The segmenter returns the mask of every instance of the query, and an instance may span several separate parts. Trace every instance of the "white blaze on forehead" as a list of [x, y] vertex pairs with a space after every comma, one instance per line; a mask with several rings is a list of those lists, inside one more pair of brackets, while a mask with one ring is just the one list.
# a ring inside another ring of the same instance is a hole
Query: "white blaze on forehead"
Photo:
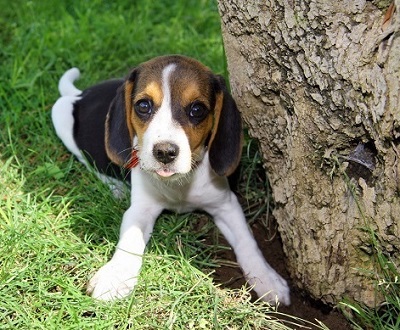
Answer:
[[[171, 89], [172, 91], [170, 78], [177, 65], [175, 64], [168, 64], [163, 70], [161, 79], [163, 99], [160, 107], [154, 115], [143, 137], [143, 144], [140, 156], [141, 160], [141, 165], [145, 170], [156, 171], [163, 167], [167, 168], [176, 173], [186, 173], [190, 171], [191, 167], [191, 152], [188, 138], [185, 132], [181, 126], [173, 120], [172, 98]], [[154, 145], [162, 142], [167, 142], [175, 144], [179, 147], [179, 155], [172, 163], [165, 165], [166, 164], [161, 164], [153, 157], [153, 149]]]
[[170, 64], [164, 68], [162, 74], [162, 85], [163, 99], [162, 104], [160, 110], [163, 108], [163, 105], [169, 107], [170, 111], [171, 109], [171, 94], [170, 83], [169, 79], [171, 74], [175, 69], [176, 68], [176, 64]]

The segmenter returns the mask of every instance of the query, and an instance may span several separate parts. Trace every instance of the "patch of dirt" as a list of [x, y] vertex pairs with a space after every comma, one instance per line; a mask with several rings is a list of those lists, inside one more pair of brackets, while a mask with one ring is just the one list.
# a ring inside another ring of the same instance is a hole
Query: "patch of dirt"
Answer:
[[[279, 306], [278, 311], [287, 314], [299, 317], [314, 323], [316, 319], [324, 323], [330, 329], [351, 330], [350, 326], [343, 315], [337, 310], [326, 305], [321, 302], [310, 299], [306, 294], [301, 292], [296, 288], [290, 285], [291, 283], [285, 264], [285, 257], [280, 239], [277, 235], [271, 239], [267, 238], [271, 236], [268, 229], [256, 221], [251, 226], [255, 237], [261, 250], [262, 250], [267, 261], [278, 273], [286, 279], [291, 287], [291, 306]], [[227, 264], [217, 268], [213, 276], [215, 281], [225, 287], [237, 289], [241, 287], [246, 283], [240, 268], [235, 265], [235, 257], [232, 250], [225, 250], [218, 252], [216, 257], [221, 260], [227, 260]], [[222, 236], [218, 236], [219, 244], [228, 245]], [[212, 235], [206, 240], [211, 239], [210, 244], [212, 244]], [[314, 329], [308, 325], [306, 326], [310, 329]]]

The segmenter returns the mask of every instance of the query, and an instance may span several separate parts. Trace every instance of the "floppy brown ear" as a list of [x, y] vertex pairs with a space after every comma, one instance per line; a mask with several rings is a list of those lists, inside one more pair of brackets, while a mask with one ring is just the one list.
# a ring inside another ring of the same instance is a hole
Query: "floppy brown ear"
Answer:
[[219, 76], [217, 78], [219, 91], [217, 91], [214, 119], [214, 124], [212, 133], [209, 144], [209, 160], [212, 168], [219, 176], [227, 176], [233, 173], [239, 163], [241, 155], [243, 138], [241, 117], [235, 102], [227, 89], [223, 78]]
[[132, 99], [133, 83], [135, 74], [134, 70], [125, 82], [125, 83], [118, 88], [116, 97], [115, 97], [110, 106], [107, 116], [105, 126], [105, 141], [106, 151], [108, 156], [112, 162], [124, 167], [127, 167], [132, 157], [132, 144], [135, 133], [131, 124], [131, 119]]

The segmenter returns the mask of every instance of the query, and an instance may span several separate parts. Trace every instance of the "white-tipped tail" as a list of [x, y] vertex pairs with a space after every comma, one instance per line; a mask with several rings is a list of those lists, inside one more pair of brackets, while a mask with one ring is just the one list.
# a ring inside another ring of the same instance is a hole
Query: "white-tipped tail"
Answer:
[[76, 88], [73, 83], [75, 80], [79, 78], [80, 74], [80, 72], [78, 68], [72, 68], [70, 69], [64, 73], [59, 82], [58, 87], [61, 96], [76, 96], [81, 95], [82, 91]]

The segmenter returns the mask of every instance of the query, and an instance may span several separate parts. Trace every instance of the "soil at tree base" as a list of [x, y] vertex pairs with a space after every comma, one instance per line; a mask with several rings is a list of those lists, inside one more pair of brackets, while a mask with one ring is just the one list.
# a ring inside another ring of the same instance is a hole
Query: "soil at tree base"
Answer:
[[[318, 301], [314, 301], [292, 286], [291, 289], [291, 306], [279, 306], [279, 312], [295, 316], [315, 323], [316, 319], [324, 323], [329, 329], [338, 330], [352, 330], [345, 317], [339, 311], [328, 306]], [[283, 252], [282, 244], [277, 234], [273, 239], [268, 240], [269, 235], [267, 228], [257, 221], [252, 224], [252, 229], [259, 246], [263, 252], [266, 259], [270, 265], [290, 283], [290, 279], [285, 264], [285, 256]], [[239, 267], [224, 265], [215, 269], [213, 276], [215, 281], [225, 287], [238, 289], [245, 284], [245, 280]], [[232, 250], [226, 250], [218, 252], [217, 258], [222, 260], [235, 261], [235, 257]], [[209, 244], [213, 244], [213, 235], [210, 235], [206, 240]], [[219, 243], [227, 244], [223, 237], [219, 237]]]

